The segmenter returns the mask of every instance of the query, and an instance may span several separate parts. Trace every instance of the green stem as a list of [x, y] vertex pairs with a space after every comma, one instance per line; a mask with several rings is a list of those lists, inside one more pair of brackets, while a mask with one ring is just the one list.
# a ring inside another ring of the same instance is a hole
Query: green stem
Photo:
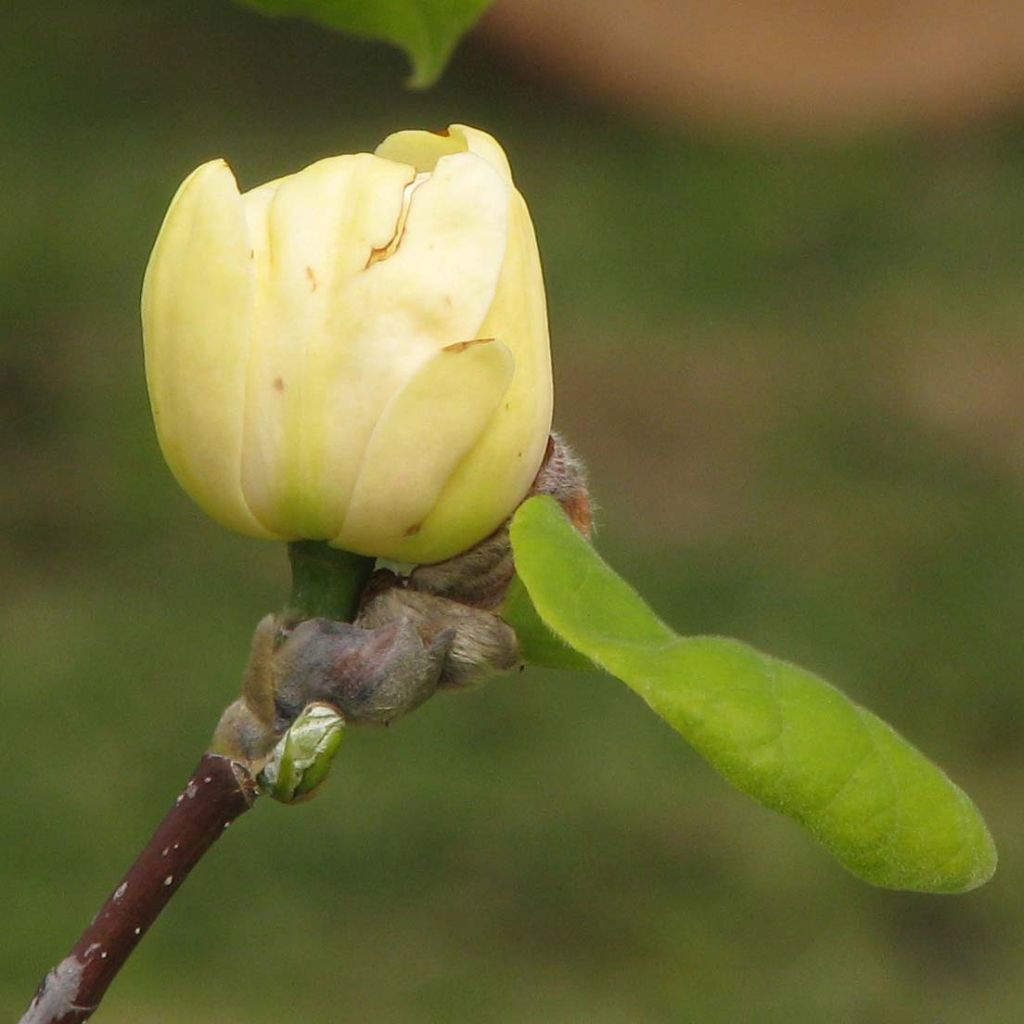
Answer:
[[282, 613], [285, 620], [293, 623], [312, 618], [325, 618], [342, 621], [352, 621], [358, 609], [360, 596], [374, 565], [374, 559], [331, 547], [324, 541], [297, 541], [287, 544], [293, 583], [290, 598]]

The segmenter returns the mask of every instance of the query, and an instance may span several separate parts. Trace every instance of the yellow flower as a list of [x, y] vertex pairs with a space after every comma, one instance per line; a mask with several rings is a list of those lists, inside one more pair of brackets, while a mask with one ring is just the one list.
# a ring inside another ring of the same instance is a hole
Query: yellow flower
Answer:
[[551, 420], [552, 386], [543, 282], [531, 220], [499, 144], [481, 131], [454, 124], [445, 134], [405, 131], [388, 137], [374, 153], [332, 157], [240, 195], [233, 174], [222, 159], [201, 165], [182, 183], [167, 213], [147, 268], [142, 298], [147, 380], [160, 447], [178, 482], [208, 514], [241, 534], [280, 539], [321, 539], [352, 552], [410, 562], [436, 562], [465, 550], [494, 530], [526, 494], [543, 457]]

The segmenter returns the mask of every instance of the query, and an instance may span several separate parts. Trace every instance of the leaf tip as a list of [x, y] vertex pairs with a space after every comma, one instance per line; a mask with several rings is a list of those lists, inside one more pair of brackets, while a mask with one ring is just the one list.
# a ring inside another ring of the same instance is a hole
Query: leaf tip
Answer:
[[445, 64], [423, 56], [410, 49], [406, 49], [406, 54], [410, 62], [410, 72], [404, 83], [404, 87], [410, 91], [421, 92], [428, 90], [437, 84]]

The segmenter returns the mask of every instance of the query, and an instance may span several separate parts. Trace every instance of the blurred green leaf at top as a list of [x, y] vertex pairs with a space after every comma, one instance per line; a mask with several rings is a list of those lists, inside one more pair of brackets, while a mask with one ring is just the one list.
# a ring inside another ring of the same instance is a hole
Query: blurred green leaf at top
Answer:
[[237, 0], [242, 4], [271, 15], [304, 17], [331, 28], [363, 37], [388, 41], [404, 49], [412, 64], [411, 87], [423, 89], [434, 84], [444, 69], [458, 40], [472, 25], [488, 5], [488, 0], [355, 0]]

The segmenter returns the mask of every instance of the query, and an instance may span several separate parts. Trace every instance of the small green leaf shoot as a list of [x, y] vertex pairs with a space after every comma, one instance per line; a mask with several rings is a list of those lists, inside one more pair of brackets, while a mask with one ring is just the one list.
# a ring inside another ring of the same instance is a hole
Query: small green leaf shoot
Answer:
[[325, 780], [342, 739], [345, 722], [336, 710], [324, 703], [312, 703], [305, 708], [282, 737], [258, 778], [261, 789], [275, 800], [286, 803], [297, 802], [311, 795]]

